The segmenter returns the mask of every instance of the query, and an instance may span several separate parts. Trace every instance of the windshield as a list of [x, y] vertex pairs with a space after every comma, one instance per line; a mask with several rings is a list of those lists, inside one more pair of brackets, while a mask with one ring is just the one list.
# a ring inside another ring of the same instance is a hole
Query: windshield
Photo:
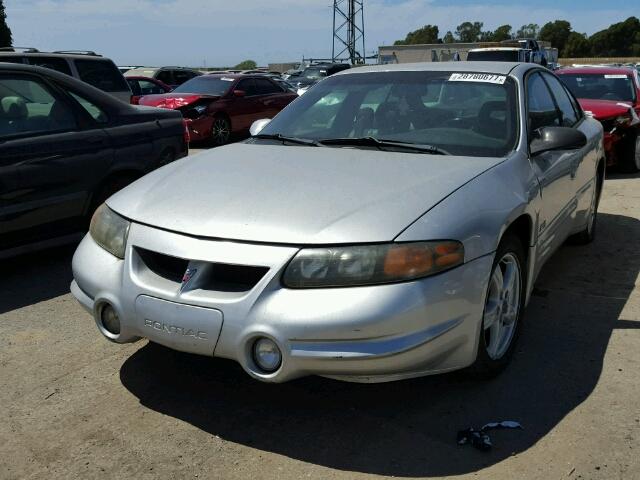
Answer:
[[317, 79], [325, 77], [327, 75], [327, 71], [326, 68], [316, 67], [309, 67], [304, 70], [300, 75], [302, 77], [312, 79]]
[[519, 62], [519, 50], [488, 50], [486, 51], [476, 51], [478, 52], [471, 51], [468, 53], [467, 60], [470, 61], [494, 61]]
[[202, 76], [195, 77], [187, 81], [173, 90], [172, 93], [193, 93], [220, 96], [224, 95], [230, 88], [233, 84], [235, 79], [230, 77], [218, 76], [204, 75]]
[[590, 99], [598, 99], [620, 101], [635, 101], [635, 91], [633, 83], [630, 77], [625, 74], [584, 74], [561, 74], [559, 77], [577, 98]]
[[381, 72], [332, 76], [321, 82], [287, 107], [270, 122], [261, 133], [302, 139], [321, 140], [370, 137], [377, 139], [421, 145], [430, 145], [455, 155], [482, 156], [503, 156], [515, 148], [517, 137], [517, 107], [515, 83], [511, 79], [491, 74], [464, 74], [453, 72]]

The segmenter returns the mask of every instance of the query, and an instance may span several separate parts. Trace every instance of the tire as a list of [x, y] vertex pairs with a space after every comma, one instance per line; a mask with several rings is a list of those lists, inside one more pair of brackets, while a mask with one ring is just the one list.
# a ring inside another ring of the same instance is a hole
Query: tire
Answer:
[[[525, 300], [527, 279], [524, 248], [519, 238], [511, 234], [507, 234], [501, 241], [496, 252], [488, 285], [481, 329], [478, 342], [478, 350], [475, 362], [468, 370], [474, 377], [483, 378], [492, 378], [505, 369], [512, 357], [520, 331]], [[507, 275], [514, 280], [509, 281], [504, 277]]]
[[220, 146], [224, 145], [230, 141], [231, 137], [231, 124], [229, 120], [226, 116], [222, 115], [218, 115], [214, 117], [213, 123], [211, 129], [211, 144], [214, 146]]
[[622, 172], [627, 173], [634, 173], [640, 171], [640, 137], [639, 132], [635, 131], [624, 139], [620, 154], [620, 163], [619, 167]]
[[159, 159], [158, 166], [159, 167], [163, 166], [174, 161], [175, 159], [175, 153], [173, 149], [172, 148], [168, 148], [162, 152]]
[[132, 175], [122, 175], [108, 180], [97, 192], [94, 196], [87, 214], [88, 221], [89, 221], [97, 208], [111, 196], [131, 183], [136, 180], [136, 177]]
[[590, 243], [595, 239], [597, 228], [597, 215], [603, 182], [603, 179], [599, 173], [596, 182], [596, 188], [592, 202], [591, 208], [587, 225], [585, 229], [569, 237], [568, 242], [569, 244], [578, 245], [586, 245]]

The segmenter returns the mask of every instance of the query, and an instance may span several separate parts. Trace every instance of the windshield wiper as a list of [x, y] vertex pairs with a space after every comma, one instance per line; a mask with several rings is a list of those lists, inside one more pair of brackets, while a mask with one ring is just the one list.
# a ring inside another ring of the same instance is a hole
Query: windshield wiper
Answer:
[[312, 146], [321, 146], [318, 141], [303, 138], [293, 137], [284, 136], [278, 133], [279, 134], [258, 134], [253, 136], [252, 138], [263, 139], [278, 140], [283, 142], [287, 142], [301, 145]]
[[379, 148], [390, 147], [402, 148], [429, 154], [446, 155], [450, 155], [450, 153], [436, 146], [425, 144], [418, 144], [410, 142], [397, 141], [393, 140], [380, 139], [373, 137], [359, 137], [357, 138], [334, 138], [319, 140], [318, 143], [329, 146], [371, 146]]

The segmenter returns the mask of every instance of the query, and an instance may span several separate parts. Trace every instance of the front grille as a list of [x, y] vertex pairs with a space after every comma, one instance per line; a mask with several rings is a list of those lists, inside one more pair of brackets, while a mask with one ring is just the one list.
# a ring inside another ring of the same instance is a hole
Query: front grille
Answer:
[[[270, 268], [258, 266], [237, 265], [221, 263], [206, 262], [197, 284], [199, 289], [222, 292], [242, 292], [251, 290], [264, 276]], [[136, 252], [146, 268], [160, 277], [175, 283], [179, 286], [189, 265], [189, 260], [162, 254], [137, 247]]]
[[183, 259], [158, 253], [148, 250], [140, 248], [136, 248], [137, 252], [141, 259], [148, 269], [152, 271], [159, 276], [173, 282], [181, 283], [184, 274], [188, 266], [188, 260]]

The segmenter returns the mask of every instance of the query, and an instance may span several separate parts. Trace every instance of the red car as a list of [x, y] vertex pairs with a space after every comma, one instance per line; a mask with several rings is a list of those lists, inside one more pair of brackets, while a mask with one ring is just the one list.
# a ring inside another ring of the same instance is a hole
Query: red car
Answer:
[[161, 81], [153, 78], [140, 76], [124, 77], [132, 90], [131, 104], [138, 104], [141, 97], [146, 95], [155, 94], [162, 94], [171, 92], [172, 88]]
[[210, 74], [196, 77], [184, 83], [168, 94], [143, 96], [139, 101], [140, 105], [180, 110], [188, 123], [191, 141], [210, 140], [215, 146], [227, 143], [233, 135], [246, 135], [252, 123], [260, 118], [271, 118], [298, 96], [294, 93], [286, 90], [265, 76], [255, 75], [221, 74]]
[[633, 172], [640, 170], [640, 120], [638, 116], [640, 112], [640, 78], [636, 69], [626, 68], [593, 67], [561, 69], [555, 72], [577, 99], [585, 112], [589, 112], [602, 123], [604, 130], [604, 145], [606, 153], [608, 166], [617, 165], [622, 171]]

